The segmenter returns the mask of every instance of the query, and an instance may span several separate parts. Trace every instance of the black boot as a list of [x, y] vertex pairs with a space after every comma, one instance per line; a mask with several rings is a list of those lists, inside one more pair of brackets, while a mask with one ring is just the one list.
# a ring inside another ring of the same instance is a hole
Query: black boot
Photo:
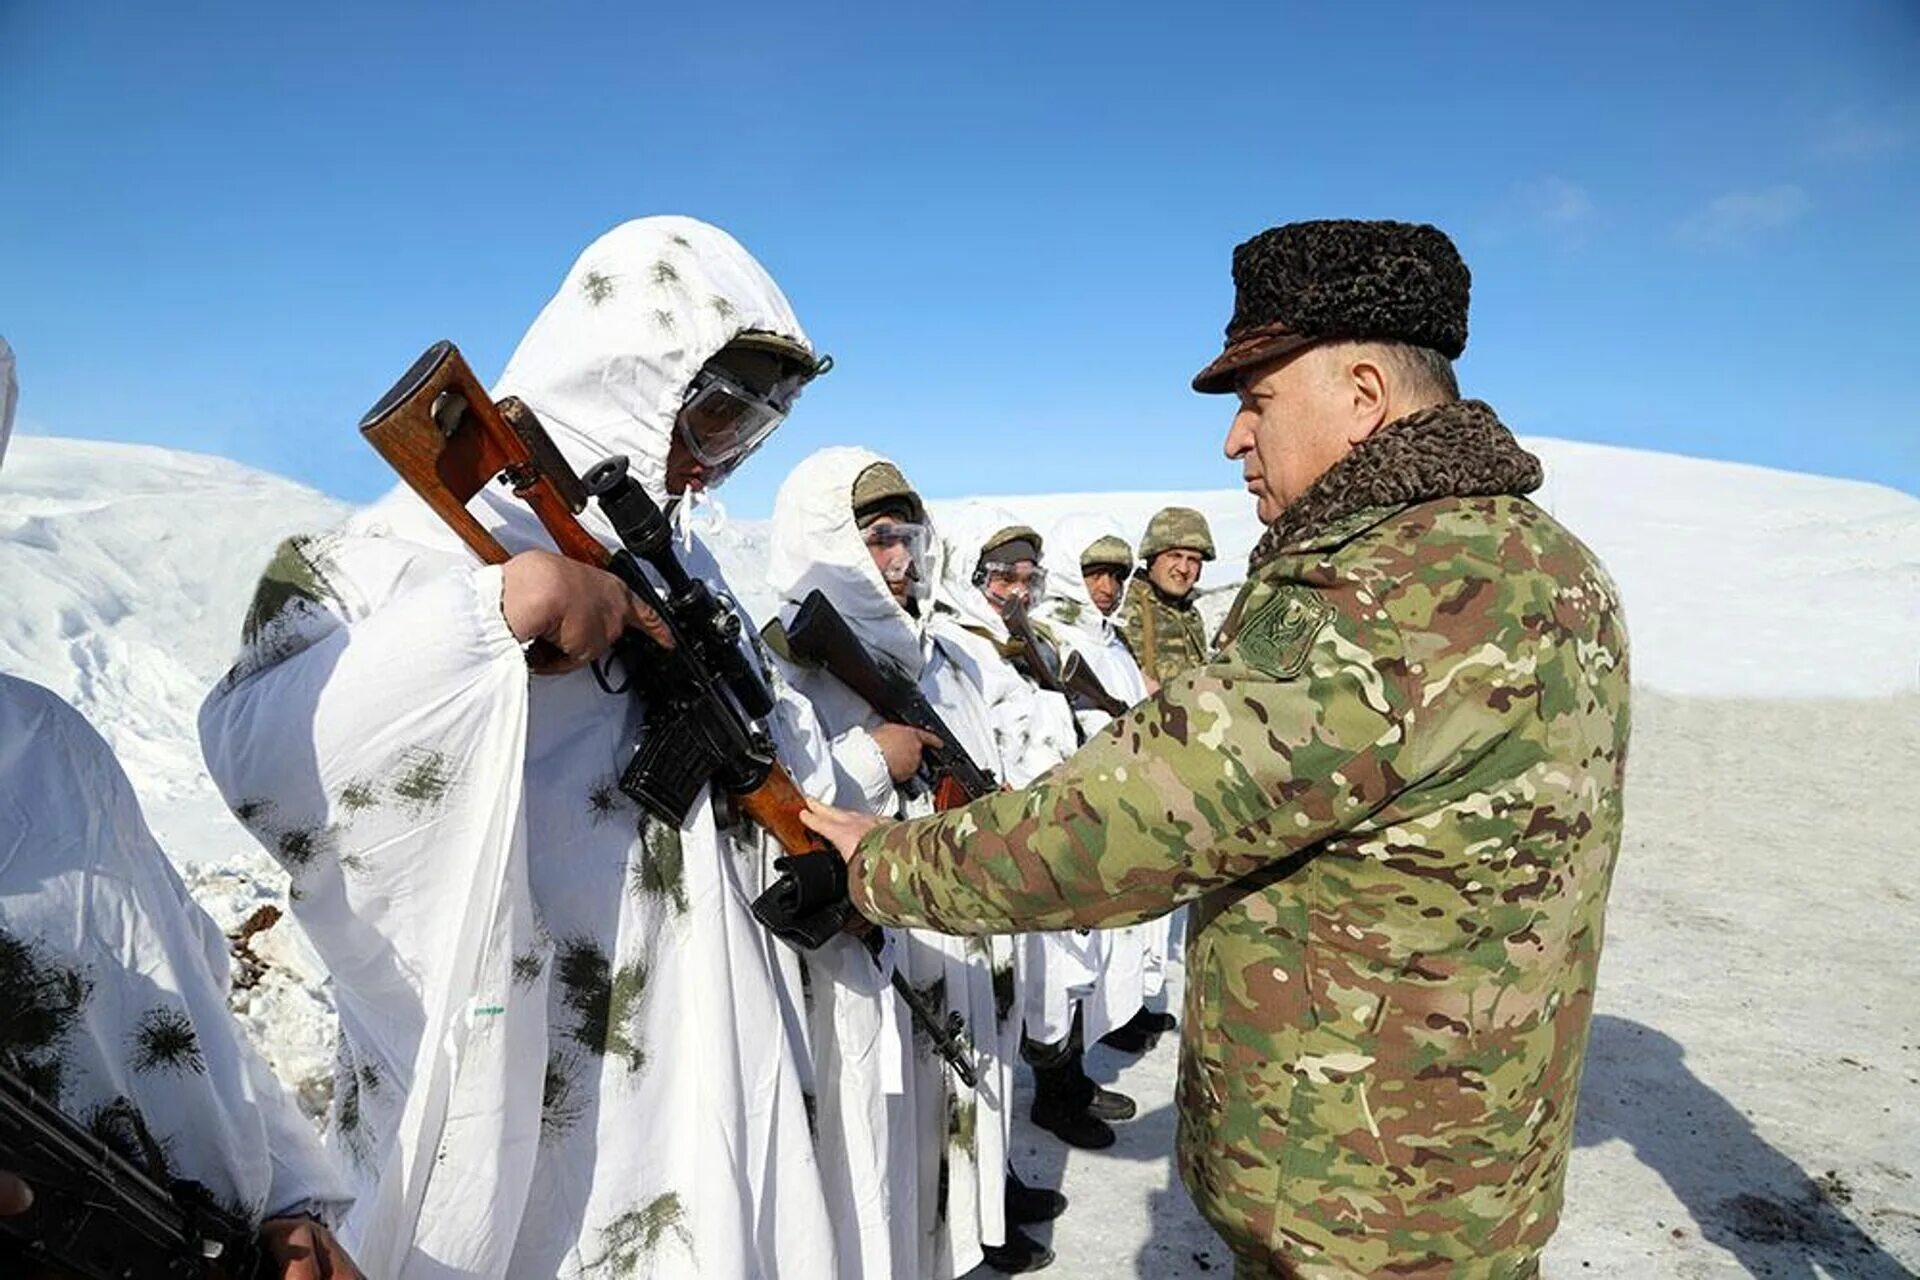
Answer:
[[983, 1259], [987, 1267], [1005, 1274], [1019, 1274], [1040, 1270], [1051, 1264], [1055, 1256], [1049, 1248], [1009, 1225], [1006, 1231], [1006, 1242], [1001, 1245], [983, 1245]]
[[1051, 1220], [1060, 1216], [1067, 1207], [1067, 1198], [1058, 1191], [1027, 1186], [1010, 1165], [1006, 1172], [1004, 1204], [1006, 1218], [1011, 1223], [1019, 1225], [1031, 1225]]
[[1143, 1007], [1126, 1023], [1101, 1037], [1101, 1043], [1125, 1053], [1139, 1055], [1148, 1052], [1156, 1046], [1159, 1036], [1175, 1027], [1177, 1023], [1171, 1014], [1151, 1012]]
[[1096, 1086], [1085, 1108], [1088, 1115], [1103, 1121], [1124, 1121], [1133, 1119], [1137, 1113], [1135, 1100], [1121, 1093]]
[[1068, 1145], [1084, 1149], [1103, 1149], [1114, 1144], [1115, 1134], [1109, 1125], [1086, 1112], [1089, 1097], [1080, 1086], [1081, 1075], [1071, 1061], [1050, 1067], [1035, 1066], [1035, 1094], [1030, 1116], [1033, 1124], [1052, 1133]]
[[1084, 1071], [1084, 1053], [1075, 1042], [1064, 1066], [1072, 1072], [1066, 1095], [1069, 1105], [1074, 1106], [1099, 1120], [1108, 1122], [1131, 1120], [1137, 1113], [1136, 1104], [1131, 1098], [1119, 1092], [1102, 1088]]

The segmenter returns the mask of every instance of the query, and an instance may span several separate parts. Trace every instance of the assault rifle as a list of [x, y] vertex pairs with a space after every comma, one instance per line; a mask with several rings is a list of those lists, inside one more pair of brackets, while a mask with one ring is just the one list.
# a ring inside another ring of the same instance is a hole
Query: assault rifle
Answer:
[[[774, 865], [783, 874], [753, 903], [753, 915], [786, 943], [813, 950], [860, 922], [847, 895], [845, 868], [840, 856], [799, 821], [807, 801], [781, 763], [764, 722], [776, 699], [741, 644], [742, 626], [733, 601], [687, 573], [673, 552], [667, 516], [630, 475], [625, 457], [608, 458], [577, 478], [529, 406], [511, 396], [495, 405], [451, 342], [430, 347], [363, 418], [359, 431], [412, 489], [488, 564], [505, 563], [509, 553], [467, 508], [472, 498], [497, 477], [534, 511], [561, 554], [616, 575], [659, 620], [654, 631], [628, 629], [611, 655], [627, 678], [617, 690], [598, 667], [595, 673], [609, 693], [634, 695], [646, 709], [644, 736], [618, 783], [621, 790], [658, 819], [679, 828], [708, 784], [773, 837], [785, 853]], [[961, 1077], [971, 1084], [974, 1072], [949, 1028], [934, 1018], [901, 974], [892, 983]], [[622, 545], [610, 551], [575, 518], [592, 497]], [[556, 656], [535, 646], [528, 659], [537, 666]]]
[[16, 1073], [10, 1060], [0, 1060], [0, 1169], [21, 1176], [33, 1189], [33, 1204], [24, 1214], [0, 1217], [0, 1274], [25, 1280], [264, 1280], [275, 1273], [252, 1226], [212, 1206], [193, 1203], [156, 1181], [30, 1088]]
[[942, 745], [923, 749], [922, 762], [937, 809], [948, 810], [997, 791], [999, 785], [992, 773], [977, 764], [921, 692], [915, 681], [897, 668], [874, 659], [823, 592], [816, 589], [806, 597], [785, 630], [787, 645], [796, 658], [829, 672], [885, 720], [921, 729], [939, 738]]
[[[927, 778], [937, 811], [955, 808], [1000, 789], [993, 773], [977, 764], [908, 674], [870, 654], [826, 595], [816, 588], [805, 598], [784, 632], [787, 649], [797, 660], [826, 670], [887, 721], [920, 729], [940, 739], [940, 745], [922, 748], [922, 774]], [[930, 1031], [944, 1027], [945, 1042], [936, 1034], [935, 1044], [967, 1085], [975, 1085], [973, 1070], [959, 1046], [965, 1023], [958, 1011], [949, 1011], [943, 1021], [896, 972], [896, 985], [920, 1024]]]
[[1129, 710], [1128, 705], [1108, 692], [1095, 674], [1075, 652], [1067, 654], [1063, 663], [1059, 660], [1058, 651], [1040, 637], [1033, 625], [1024, 601], [1016, 598], [1008, 602], [1001, 614], [1014, 648], [1009, 660], [1025, 675], [1043, 688], [1062, 695], [1077, 710], [1096, 709], [1116, 718]]

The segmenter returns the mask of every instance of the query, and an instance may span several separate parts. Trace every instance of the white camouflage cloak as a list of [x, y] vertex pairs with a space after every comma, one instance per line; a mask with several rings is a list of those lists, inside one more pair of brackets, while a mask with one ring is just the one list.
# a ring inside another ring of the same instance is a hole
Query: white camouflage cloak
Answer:
[[[105, 740], [75, 710], [41, 686], [0, 673], [0, 1048], [30, 1087], [160, 1180], [196, 1182], [213, 1200], [248, 1222], [299, 1208], [334, 1216], [346, 1207], [347, 1184], [265, 1062], [246, 1041], [229, 1012], [230, 956], [226, 939], [189, 893], [147, 826], [130, 782]], [[0, 459], [10, 438], [18, 396], [15, 355], [0, 337]]]
[[0, 1045], [29, 1085], [164, 1183], [180, 1178], [200, 1184], [215, 1202], [251, 1222], [298, 1207], [336, 1213], [350, 1196], [345, 1181], [262, 1058], [246, 1043], [227, 1006], [230, 958], [227, 939], [192, 898], [146, 825], [130, 782], [106, 743], [78, 712], [38, 685], [0, 674]]
[[[1093, 543], [1108, 535], [1126, 539], [1115, 521], [1093, 513], [1062, 516], [1046, 534], [1043, 554], [1048, 572], [1048, 596], [1037, 612], [1064, 653], [1077, 653], [1108, 693], [1131, 707], [1148, 697], [1144, 677], [1112, 616], [1101, 614], [1086, 587], [1079, 559]], [[1109, 939], [1107, 964], [1097, 997], [1086, 1010], [1086, 1036], [1091, 1041], [1128, 1021], [1148, 1000], [1160, 997], [1164, 990], [1171, 914], [1106, 933]], [[1075, 712], [1086, 740], [1104, 730], [1113, 717], [1091, 706]]]
[[[889, 931], [895, 934], [891, 955], [911, 983], [963, 1017], [980, 1083], [971, 1091], [959, 1082], [924, 1037], [912, 1036], [907, 1013], [889, 998], [902, 1032], [895, 1041], [907, 1059], [900, 1081], [897, 1168], [919, 1170], [916, 1178], [895, 1177], [893, 1206], [909, 1236], [898, 1244], [899, 1274], [941, 1280], [970, 1271], [981, 1259], [981, 1244], [1004, 1244], [1004, 1173], [1011, 1126], [1012, 1065], [1018, 1050], [1020, 1021], [1014, 998], [1014, 942], [1008, 938], [961, 938], [923, 931]], [[768, 584], [782, 598], [781, 620], [787, 623], [813, 589], [823, 591], [875, 659], [908, 674], [977, 764], [998, 776], [1004, 770], [989, 709], [978, 689], [985, 679], [978, 648], [935, 637], [926, 623], [939, 554], [931, 551], [922, 616], [912, 616], [894, 600], [865, 546], [852, 514], [852, 488], [860, 474], [883, 458], [864, 449], [837, 447], [819, 451], [800, 463], [781, 486], [774, 509]], [[866, 703], [824, 671], [783, 663], [793, 685], [809, 700], [830, 735], [842, 782], [838, 804], [888, 818], [932, 813], [932, 799], [922, 791], [897, 789], [869, 730], [883, 722]]]
[[[983, 544], [997, 531], [1021, 522], [1001, 507], [969, 501], [944, 520], [939, 531], [943, 562], [936, 594], [937, 611], [930, 627], [934, 635], [957, 650], [973, 655], [1005, 769], [1001, 781], [1021, 788], [1074, 753], [1079, 745], [1073, 712], [1064, 698], [1027, 681], [994, 647], [1010, 642], [1005, 623], [971, 578]], [[1018, 934], [1020, 999], [1028, 1037], [1042, 1044], [1056, 1044], [1070, 1034], [1076, 1009], [1093, 992], [1105, 964], [1103, 935], [1090, 929]]]
[[[840, 1265], [803, 1093], [809, 1070], [767, 936], [748, 915], [760, 850], [720, 838], [704, 795], [678, 831], [642, 816], [615, 785], [643, 728], [632, 700], [605, 694], [589, 671], [531, 677], [500, 612], [501, 569], [480, 566], [412, 493], [399, 488], [328, 536], [283, 546], [261, 587], [240, 661], [201, 711], [207, 765], [231, 806], [294, 875], [296, 911], [334, 976], [343, 1036], [333, 1135], [353, 1159], [362, 1194], [347, 1233], [371, 1277], [836, 1276]], [[703, 362], [744, 329], [805, 338], [780, 289], [730, 236], [692, 219], [658, 217], [623, 224], [587, 248], [521, 342], [493, 394], [517, 394], [539, 414], [576, 470], [618, 451], [657, 501], [682, 392]], [[532, 516], [495, 485], [472, 505], [509, 551], [551, 544]], [[684, 557], [692, 574], [719, 584], [718, 568], [697, 544]], [[804, 737], [808, 714], [789, 697], [781, 721]], [[606, 542], [613, 536], [595, 508], [585, 521]]]

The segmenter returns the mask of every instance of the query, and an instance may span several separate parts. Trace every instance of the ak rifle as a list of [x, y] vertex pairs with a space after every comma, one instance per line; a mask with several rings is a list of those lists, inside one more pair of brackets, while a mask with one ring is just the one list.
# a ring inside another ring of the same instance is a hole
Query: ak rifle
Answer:
[[1025, 675], [1043, 688], [1064, 696], [1075, 710], [1095, 709], [1115, 718], [1125, 713], [1130, 706], [1107, 691], [1096, 675], [1077, 653], [1068, 652], [1061, 660], [1060, 651], [1042, 639], [1033, 624], [1025, 603], [1017, 598], [1008, 603], [1002, 614], [1013, 647], [1009, 659]]
[[[835, 851], [800, 822], [807, 801], [780, 760], [764, 723], [775, 707], [774, 695], [742, 644], [742, 625], [734, 602], [687, 573], [673, 552], [671, 526], [664, 512], [631, 476], [626, 457], [610, 457], [577, 478], [531, 408], [513, 396], [494, 403], [451, 342], [432, 345], [363, 418], [359, 430], [377, 452], [483, 562], [501, 565], [510, 555], [467, 507], [496, 478], [532, 509], [561, 554], [617, 576], [655, 617], [656, 626], [626, 631], [611, 654], [627, 681], [616, 690], [598, 665], [594, 673], [608, 693], [633, 695], [645, 708], [645, 731], [619, 782], [621, 790], [652, 815], [678, 829], [708, 785], [769, 834], [785, 853], [773, 865], [782, 875], [752, 903], [754, 917], [788, 944], [807, 951], [864, 926], [848, 898], [844, 863]], [[952, 1034], [897, 971], [892, 984], [959, 1075], [972, 1085], [975, 1072]], [[610, 550], [577, 520], [591, 498], [612, 527], [621, 546]], [[560, 656], [540, 641], [527, 654], [536, 670]], [[870, 950], [878, 937], [867, 928]]]
[[0, 1217], [0, 1275], [27, 1280], [263, 1280], [274, 1274], [255, 1229], [235, 1216], [164, 1185], [129, 1161], [24, 1083], [9, 1055], [0, 1058], [0, 1169], [21, 1176], [33, 1190], [33, 1204], [22, 1214]]
[[950, 810], [1000, 789], [993, 774], [976, 763], [925, 697], [914, 680], [895, 666], [873, 658], [825, 594], [816, 588], [806, 597], [785, 629], [786, 644], [796, 659], [829, 672], [885, 720], [923, 730], [940, 739], [940, 746], [927, 746], [922, 753], [922, 768], [938, 811]]
[[[874, 658], [825, 594], [817, 588], [809, 593], [784, 629], [786, 649], [798, 662], [824, 670], [861, 699], [883, 720], [923, 730], [940, 740], [923, 748], [921, 772], [939, 812], [953, 809], [999, 790], [997, 778], [973, 759], [912, 678], [893, 664]], [[896, 972], [896, 986], [923, 1029], [944, 1028], [946, 1040], [958, 1046], [966, 1024], [960, 1012], [949, 1010], [944, 1019]], [[937, 1035], [934, 1042], [969, 1087], [975, 1084], [970, 1063], [961, 1071], [964, 1053], [950, 1053]]]

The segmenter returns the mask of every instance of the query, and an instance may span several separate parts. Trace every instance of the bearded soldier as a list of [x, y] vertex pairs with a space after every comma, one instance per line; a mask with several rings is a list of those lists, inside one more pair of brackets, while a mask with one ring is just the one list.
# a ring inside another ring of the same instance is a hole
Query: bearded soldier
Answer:
[[1140, 545], [1140, 566], [1128, 586], [1124, 610], [1124, 636], [1146, 677], [1148, 691], [1156, 692], [1161, 684], [1204, 662], [1208, 655], [1205, 625], [1197, 607], [1196, 589], [1205, 562], [1215, 559], [1214, 543], [1204, 515], [1190, 508], [1172, 506], [1159, 510], [1150, 520]]
[[1176, 679], [1032, 786], [901, 825], [823, 809], [811, 818], [848, 855], [852, 899], [871, 920], [971, 933], [1134, 922], [1194, 901], [1178, 1100], [1180, 1169], [1198, 1207], [1232, 1247], [1241, 1276], [1530, 1277], [1558, 1220], [1612, 871], [1619, 845], [1628, 721], [1627, 639], [1614, 585], [1590, 551], [1525, 495], [1541, 485], [1541, 469], [1484, 402], [1458, 399], [1451, 365], [1466, 343], [1469, 274], [1448, 237], [1428, 225], [1309, 221], [1262, 232], [1234, 253], [1237, 300], [1225, 350], [1193, 384], [1240, 401], [1226, 440], [1267, 525], [1213, 661]]

